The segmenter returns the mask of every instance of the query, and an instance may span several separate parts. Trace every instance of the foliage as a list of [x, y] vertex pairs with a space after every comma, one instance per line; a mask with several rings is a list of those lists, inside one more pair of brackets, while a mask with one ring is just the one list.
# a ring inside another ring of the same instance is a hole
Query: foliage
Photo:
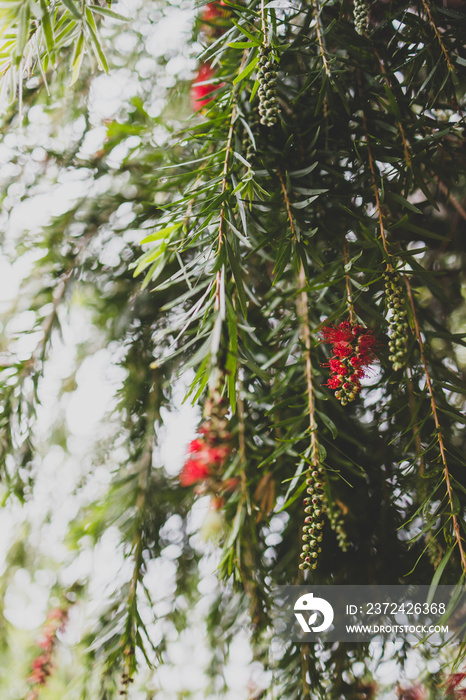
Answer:
[[[74, 369], [98, 348], [107, 348], [119, 373], [118, 398], [104, 433], [86, 457], [90, 465], [73, 491], [81, 512], [68, 518], [68, 543], [77, 558], [91, 545], [96, 552], [108, 533], [117, 531], [122, 565], [80, 642], [81, 697], [111, 698], [140, 669], [168, 665], [170, 641], [190, 628], [189, 609], [198, 610], [205, 549], [193, 533], [191, 508], [195, 494], [164, 469], [162, 454], [163, 423], [174, 409], [176, 389], [184, 381], [190, 401], [201, 410], [220, 394], [228, 403], [228, 434], [234, 447], [221, 475], [236, 487], [222, 495], [223, 535], [217, 561], [222, 587], [203, 619], [211, 649], [209, 698], [227, 694], [223, 671], [235, 636], [246, 622], [254, 657], [271, 679], [269, 687], [255, 688], [258, 697], [355, 699], [376, 697], [377, 668], [367, 645], [337, 645], [327, 648], [289, 644], [280, 649], [271, 644], [270, 595], [275, 583], [457, 583], [466, 571], [464, 516], [466, 503], [464, 411], [465, 373], [464, 184], [464, 7], [419, 2], [373, 3], [366, 32], [356, 32], [351, 3], [226, 2], [223, 10], [194, 25], [192, 56], [203, 43], [199, 64], [211, 66], [210, 88], [197, 114], [188, 114], [184, 69], [170, 85], [169, 57], [159, 56], [157, 69], [137, 86], [133, 100], [105, 125], [105, 140], [94, 154], [82, 148], [92, 128], [92, 105], [80, 100], [65, 109], [61, 73], [53, 80], [51, 67], [60, 53], [69, 59], [77, 97], [93, 87], [89, 63], [79, 71], [86, 46], [105, 70], [100, 33], [111, 57], [113, 8], [69, 2], [39, 3], [2, 2], [4, 81], [21, 81], [35, 49], [41, 79], [20, 94], [26, 141], [14, 152], [26, 200], [33, 202], [42, 181], [54, 188], [78, 170], [86, 186], [50, 223], [21, 237], [16, 254], [38, 250], [17, 310], [28, 309], [34, 318], [18, 340], [7, 323], [2, 341], [1, 466], [5, 499], [31, 503], [37, 496], [36, 480], [46, 445], [37, 425], [59, 334], [79, 312], [92, 320], [92, 334], [78, 343]], [[321, 342], [323, 327], [335, 329], [348, 320], [348, 328], [367, 328], [378, 368], [366, 371], [361, 390], [347, 406], [340, 403], [329, 380], [332, 352]], [[34, 111], [38, 106], [49, 114], [45, 163], [30, 176], [20, 170], [33, 158]], [[441, 670], [450, 670], [454, 651], [438, 651], [436, 672], [420, 677], [427, 697], [440, 698]], [[60, 143], [56, 119], [73, 124], [84, 113], [80, 134]], [[113, 476], [108, 489], [89, 499], [96, 467]], [[134, 21], [135, 28], [150, 24], [157, 9], [139, 6]], [[171, 571], [173, 590], [163, 592], [158, 573], [162, 564]], [[274, 120], [265, 124], [258, 119], [266, 110], [267, 89], [272, 91]], [[391, 653], [401, 669], [410, 656], [404, 644]], [[19, 202], [13, 191], [2, 205], [11, 218]], [[323, 512], [314, 518], [312, 492], [322, 494]], [[322, 543], [314, 544], [309, 527], [322, 522]], [[309, 526], [300, 500], [308, 487], [311, 518]], [[132, 56], [126, 61], [134, 80], [143, 64]], [[305, 572], [303, 565], [315, 546], [317, 567]], [[4, 125], [14, 135], [18, 120], [9, 110]], [[53, 427], [67, 451], [66, 425]], [[30, 555], [23, 567], [41, 566]]]

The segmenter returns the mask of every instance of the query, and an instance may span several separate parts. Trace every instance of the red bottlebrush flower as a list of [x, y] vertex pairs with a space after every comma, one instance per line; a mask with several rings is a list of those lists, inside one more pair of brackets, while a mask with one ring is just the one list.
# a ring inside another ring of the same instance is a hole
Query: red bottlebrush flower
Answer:
[[331, 358], [328, 364], [332, 372], [334, 372], [340, 375], [341, 376], [345, 376], [348, 372], [348, 370], [346, 366], [337, 358]]
[[213, 99], [208, 95], [218, 87], [210, 83], [205, 85], [206, 81], [210, 81], [214, 78], [215, 72], [213, 68], [208, 64], [206, 63], [201, 65], [191, 85], [190, 95], [191, 99], [191, 104], [193, 111], [197, 111], [209, 103]]
[[351, 355], [352, 351], [351, 347], [348, 343], [341, 341], [336, 344], [335, 344], [333, 349], [336, 356], [340, 358], [345, 358]]
[[197, 482], [202, 481], [210, 475], [209, 465], [202, 461], [195, 459], [188, 459], [184, 466], [179, 478], [181, 486], [189, 486]]
[[218, 463], [223, 462], [227, 457], [231, 449], [227, 446], [216, 447], [208, 448], [207, 453], [209, 460], [213, 462]]
[[188, 450], [191, 453], [195, 453], [199, 452], [203, 449], [204, 445], [202, 441], [198, 439], [194, 439], [189, 445]]
[[44, 649], [48, 649], [52, 648], [54, 641], [54, 632], [50, 631], [45, 633], [44, 633], [42, 637], [38, 639], [37, 644], [40, 647]]
[[54, 649], [57, 639], [57, 633], [65, 627], [68, 617], [68, 611], [66, 607], [59, 607], [51, 609], [47, 616], [47, 620], [43, 628], [41, 638], [37, 641], [37, 645], [44, 651], [33, 660], [31, 667], [31, 672], [27, 680], [32, 687], [25, 700], [37, 700], [39, 693], [38, 688], [45, 685], [54, 668], [52, 659]]
[[376, 354], [377, 339], [371, 330], [359, 324], [353, 324], [349, 321], [343, 321], [337, 326], [324, 326], [321, 330], [321, 341], [332, 345], [333, 355], [329, 360], [328, 365], [333, 375], [325, 384], [330, 388], [336, 390], [335, 395], [343, 405], [355, 399], [361, 389], [360, 378], [364, 376], [364, 372], [362, 368], [367, 367], [377, 359]]
[[228, 13], [224, 2], [220, 1], [221, 2], [211, 2], [205, 5], [201, 10], [200, 17], [203, 22], [213, 22], [217, 18], [226, 16]]
[[466, 688], [458, 688], [459, 684], [466, 680], [466, 672], [458, 672], [450, 675], [444, 684], [446, 688], [448, 694], [452, 696], [456, 700], [461, 700], [466, 697]]
[[37, 670], [42, 669], [49, 664], [49, 656], [47, 655], [40, 655], [33, 660], [32, 665], [33, 670]]

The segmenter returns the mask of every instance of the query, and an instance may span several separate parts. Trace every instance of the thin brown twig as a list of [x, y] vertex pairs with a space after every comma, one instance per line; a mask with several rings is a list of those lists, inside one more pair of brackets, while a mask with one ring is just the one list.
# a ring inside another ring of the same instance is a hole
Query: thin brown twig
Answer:
[[346, 290], [347, 300], [351, 324], [355, 324], [355, 316], [353, 303], [349, 275], [347, 271], [348, 260], [347, 241], [345, 236], [344, 241], [343, 250], [344, 254], [345, 274], [346, 286]]
[[447, 187], [442, 181], [438, 181], [439, 188], [444, 195], [448, 198], [453, 206], [462, 218], [466, 221], [466, 211], [462, 205], [458, 201], [454, 196], [454, 195], [449, 192]]
[[[306, 277], [304, 267], [301, 261], [298, 276], [299, 293], [296, 302], [297, 312], [300, 324], [300, 333], [304, 348], [306, 387], [308, 401], [309, 421], [309, 427], [311, 443], [311, 459], [316, 463], [319, 459], [319, 454], [316, 433], [315, 408], [314, 393], [312, 383], [311, 337], [309, 314], [309, 303], [308, 294], [306, 290]], [[288, 195], [282, 173], [279, 169], [277, 171], [281, 186], [287, 212], [288, 218], [294, 241], [296, 242], [296, 229]]]
[[368, 155], [369, 165], [371, 173], [373, 189], [375, 198], [379, 224], [380, 234], [385, 252], [388, 257], [390, 257], [388, 249], [380, 200], [373, 158], [369, 140], [369, 136], [366, 117], [364, 111], [362, 111], [363, 127], [365, 134]]
[[323, 37], [320, 24], [320, 10], [318, 0], [313, 0], [314, 13], [316, 24], [316, 31], [317, 39], [319, 47], [319, 52], [322, 59], [325, 71], [328, 78], [331, 78], [331, 73], [325, 52]]
[[[228, 173], [230, 165], [230, 160], [232, 149], [232, 142], [234, 133], [234, 129], [237, 113], [237, 105], [235, 101], [231, 112], [230, 123], [227, 137], [226, 150], [222, 174], [222, 182], [221, 195], [224, 196], [228, 185]], [[225, 199], [223, 199], [219, 217], [218, 242], [217, 255], [220, 251], [224, 241], [225, 233], [224, 229], [225, 221], [225, 210], [226, 208]], [[222, 282], [222, 271], [220, 268], [216, 274], [215, 303], [215, 309], [220, 311], [220, 298]], [[249, 50], [245, 50], [242, 59], [239, 70], [239, 74], [243, 69], [249, 54]]]
[[307, 679], [307, 671], [308, 673], [310, 659], [309, 654], [309, 648], [308, 644], [301, 644], [301, 661], [302, 683], [302, 689], [303, 693], [302, 696], [303, 700], [311, 700], [311, 688]]
[[439, 43], [441, 50], [445, 57], [449, 71], [452, 73], [455, 71], [445, 46], [443, 42], [438, 29], [433, 19], [429, 4], [426, 0], [423, 0], [423, 5], [429, 19], [429, 22], [432, 28]]
[[[405, 156], [406, 164], [410, 169], [412, 164], [407, 140], [401, 120], [396, 119], [396, 123], [399, 129], [403, 144]], [[379, 64], [379, 66], [384, 77], [384, 82], [391, 91], [391, 85], [386, 71], [385, 66], [375, 46], [373, 46], [373, 50]]]
[[422, 444], [419, 425], [415, 416], [415, 400], [413, 382], [411, 374], [411, 367], [408, 380], [408, 390], [410, 414], [413, 421], [413, 427], [414, 439], [419, 460], [419, 472], [420, 476], [423, 476], [425, 472], [425, 462], [422, 448]]
[[[227, 138], [226, 149], [226, 153], [224, 161], [222, 177], [222, 185], [221, 194], [224, 195], [227, 189], [227, 179], [230, 161], [232, 141], [234, 132], [234, 125], [236, 118], [237, 108], [236, 103], [233, 106], [230, 120], [230, 124]], [[218, 244], [217, 253], [219, 253], [223, 245], [225, 234], [224, 228], [225, 220], [225, 208], [226, 210], [225, 200], [223, 200], [220, 212], [218, 235]], [[222, 271], [220, 268], [216, 274], [215, 305], [216, 310], [220, 310], [220, 293], [222, 281]]]
[[447, 462], [446, 453], [435, 399], [433, 389], [432, 383], [424, 351], [424, 347], [414, 301], [412, 290], [408, 279], [405, 276], [405, 281], [414, 321], [415, 332], [418, 343], [431, 405], [440, 453], [448, 497], [455, 538], [459, 549], [461, 562], [463, 571], [466, 575], [466, 556], [463, 545], [458, 519], [454, 512], [453, 499], [453, 494], [450, 474]]
[[265, 13], [265, 0], [261, 0], [261, 21], [263, 37], [263, 44], [266, 48], [268, 44], [267, 30], [267, 27]]

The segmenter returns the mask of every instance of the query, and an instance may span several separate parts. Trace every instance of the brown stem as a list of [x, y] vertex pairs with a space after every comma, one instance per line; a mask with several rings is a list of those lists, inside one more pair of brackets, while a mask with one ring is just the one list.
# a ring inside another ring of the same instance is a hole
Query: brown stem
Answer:
[[[223, 166], [221, 195], [224, 196], [227, 189], [228, 181], [228, 172], [230, 164], [230, 160], [232, 149], [232, 143], [234, 132], [234, 126], [237, 114], [237, 105], [235, 101], [232, 108], [226, 146], [226, 152]], [[223, 198], [222, 205], [220, 211], [218, 235], [218, 243], [217, 254], [220, 252], [225, 236], [224, 226], [225, 222], [225, 198]], [[216, 274], [215, 303], [215, 308], [218, 312], [220, 308], [220, 293], [222, 281], [222, 271], [220, 268]], [[247, 49], [243, 54], [239, 70], [240, 74], [243, 69], [249, 54]]]
[[344, 255], [345, 272], [346, 288], [347, 301], [349, 310], [350, 320], [351, 324], [355, 324], [355, 316], [352, 297], [351, 290], [349, 274], [346, 270], [348, 263], [348, 259], [347, 242], [345, 237], [343, 249]]
[[369, 140], [369, 136], [366, 117], [364, 111], [362, 112], [363, 126], [366, 140], [369, 164], [371, 175], [373, 188], [378, 216], [380, 234], [385, 252], [388, 257], [390, 255], [387, 247], [387, 243], [383, 220], [383, 216], [381, 206], [374, 163]]
[[314, 13], [316, 24], [316, 34], [319, 48], [319, 52], [324, 66], [325, 72], [328, 78], [331, 78], [331, 73], [325, 52], [324, 42], [321, 28], [320, 23], [320, 10], [318, 0], [313, 0]]
[[[411, 168], [411, 157], [409, 151], [407, 139], [401, 121], [397, 119], [396, 123], [399, 129], [403, 144], [404, 152], [407, 166]], [[384, 77], [384, 82], [391, 91], [391, 85], [386, 71], [385, 66], [377, 50], [374, 45], [373, 50], [375, 55], [378, 61], [380, 69]]]
[[460, 528], [457, 517], [454, 512], [453, 499], [453, 494], [449, 469], [447, 463], [446, 452], [443, 439], [432, 383], [424, 351], [424, 347], [412, 292], [409, 280], [405, 277], [405, 281], [414, 321], [415, 332], [419, 347], [421, 359], [423, 366], [426, 383], [428, 389], [437, 437], [448, 497], [455, 538], [459, 549], [463, 572], [466, 573], [466, 557], [461, 536]]
[[309, 646], [306, 644], [301, 644], [301, 661], [302, 683], [302, 689], [303, 693], [302, 696], [303, 700], [311, 700], [311, 688], [308, 682], [307, 678], [307, 674], [309, 667], [310, 660], [309, 655]]
[[427, 15], [429, 19], [429, 22], [432, 28], [439, 43], [441, 50], [445, 57], [449, 71], [452, 73], [454, 72], [454, 68], [452, 64], [449, 56], [445, 46], [443, 42], [438, 29], [433, 19], [429, 5], [428, 0], [423, 0], [423, 5]]
[[[223, 174], [221, 194], [224, 195], [227, 189], [227, 178], [230, 161], [232, 141], [234, 132], [234, 126], [237, 110], [236, 102], [233, 106], [230, 120], [230, 124], [227, 138], [226, 151], [223, 168]], [[224, 229], [225, 219], [225, 200], [223, 200], [220, 212], [220, 217], [218, 233], [218, 242], [217, 255], [220, 251], [224, 241], [225, 233]], [[215, 309], [220, 311], [220, 293], [222, 281], [222, 269], [220, 268], [216, 274], [215, 301]]]
[[448, 189], [442, 181], [438, 181], [439, 188], [444, 195], [451, 201], [451, 203], [461, 217], [466, 221], [466, 211], [462, 205], [458, 201], [451, 193], [449, 193]]
[[[303, 264], [300, 262], [298, 277], [298, 283], [300, 291], [297, 298], [296, 303], [298, 318], [300, 323], [301, 339], [304, 346], [304, 352], [306, 385], [308, 401], [309, 421], [309, 427], [311, 438], [311, 459], [317, 463], [319, 456], [316, 434], [315, 411], [314, 393], [312, 383], [311, 337], [309, 315], [309, 303], [308, 294], [306, 290], [306, 277]], [[282, 173], [279, 169], [277, 171], [281, 186], [293, 239], [295, 243], [297, 239], [295, 226], [288, 195]]]
[[247, 483], [245, 466], [246, 464], [246, 449], [245, 434], [244, 411], [244, 404], [242, 394], [242, 381], [240, 378], [239, 389], [237, 397], [238, 428], [238, 442], [240, 459], [241, 469], [241, 489], [244, 502], [247, 503]]
[[263, 37], [263, 44], [266, 48], [268, 44], [267, 29], [265, 13], [265, 0], [261, 0], [261, 21]]
[[413, 421], [413, 425], [414, 439], [417, 453], [419, 457], [419, 474], [422, 478], [425, 472], [425, 461], [422, 448], [419, 425], [415, 417], [415, 400], [413, 383], [411, 373], [411, 369], [408, 381], [408, 385], [409, 405], [411, 417]]

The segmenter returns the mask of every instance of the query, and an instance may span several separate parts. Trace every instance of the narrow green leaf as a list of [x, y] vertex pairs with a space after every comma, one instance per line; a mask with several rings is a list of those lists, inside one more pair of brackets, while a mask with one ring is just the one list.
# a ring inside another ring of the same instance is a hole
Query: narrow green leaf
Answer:
[[318, 163], [319, 162], [315, 162], [305, 168], [292, 171], [289, 171], [289, 176], [298, 178], [303, 177], [309, 174], [317, 167]]
[[338, 435], [338, 430], [335, 424], [325, 413], [318, 410], [315, 411], [324, 424], [330, 431], [334, 440]]
[[173, 225], [165, 227], [141, 240], [141, 244], [152, 242], [158, 240], [167, 236], [182, 226], [184, 222], [179, 222]]
[[28, 4], [24, 2], [19, 12], [17, 38], [14, 55], [14, 62], [17, 67], [21, 60], [25, 46], [26, 45], [29, 33], [29, 25], [30, 13]]
[[53, 30], [50, 16], [47, 5], [46, 0], [40, 0], [40, 3], [42, 11], [42, 25], [47, 51], [53, 64], [54, 61], [54, 41]]
[[131, 18], [126, 17], [107, 8], [97, 5], [90, 5], [89, 7], [92, 11], [102, 15], [107, 16], [113, 19], [124, 22], [130, 22]]
[[75, 47], [72, 63], [72, 76], [70, 85], [74, 85], [78, 78], [84, 55], [84, 34], [85, 33], [81, 32], [76, 42]]
[[255, 36], [250, 33], [241, 25], [234, 20], [233, 21], [234, 26], [236, 26], [238, 30], [246, 36], [255, 44], [256, 44], [257, 40]]
[[225, 241], [228, 257], [230, 263], [238, 294], [239, 303], [244, 317], [247, 318], [247, 302], [242, 280], [242, 271], [234, 252], [228, 241]]
[[251, 42], [232, 42], [227, 44], [227, 46], [231, 48], [242, 49], [254, 48], [255, 47], [260, 46], [260, 43], [261, 42], [257, 41], [253, 43]]
[[103, 70], [107, 73], [109, 72], [107, 61], [98, 35], [97, 29], [93, 15], [88, 6], [86, 9], [86, 15], [87, 25], [93, 46], [94, 52]]
[[394, 192], [386, 192], [387, 199], [392, 200], [398, 203], [416, 213], [421, 214], [423, 212], [405, 198], [399, 194]]
[[252, 73], [258, 62], [258, 56], [256, 56], [241, 72], [233, 81], [233, 85], [237, 84], [247, 77]]
[[77, 8], [75, 2], [72, 0], [61, 0], [61, 2], [69, 11], [76, 19], [82, 19], [82, 15], [81, 14]]
[[436, 589], [440, 581], [442, 575], [455, 548], [456, 544], [455, 544], [447, 552], [438, 566], [432, 579], [427, 598], [426, 602], [429, 604], [431, 603], [434, 597]]

